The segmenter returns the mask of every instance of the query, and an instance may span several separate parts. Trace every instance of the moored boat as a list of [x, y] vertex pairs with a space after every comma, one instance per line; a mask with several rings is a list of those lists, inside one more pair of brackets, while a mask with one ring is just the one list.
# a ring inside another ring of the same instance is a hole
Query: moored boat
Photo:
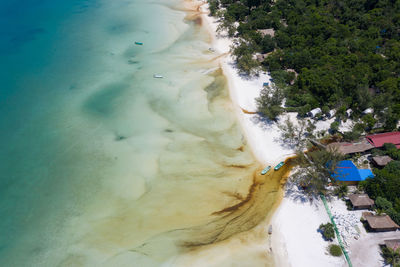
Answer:
[[153, 78], [165, 78], [161, 75], [159, 74], [155, 74], [154, 73]]
[[135, 42], [136, 45], [143, 45], [143, 42]]
[[271, 168], [271, 166], [269, 166], [265, 167], [261, 172], [261, 175], [265, 175]]
[[276, 171], [280, 169], [284, 164], [284, 162], [280, 162], [279, 164], [275, 166], [274, 170]]

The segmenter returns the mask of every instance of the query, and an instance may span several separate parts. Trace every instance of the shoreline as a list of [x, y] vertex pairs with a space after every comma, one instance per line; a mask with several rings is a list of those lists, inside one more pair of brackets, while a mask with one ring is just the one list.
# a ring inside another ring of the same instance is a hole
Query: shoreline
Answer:
[[[245, 79], [239, 75], [234, 65], [234, 61], [230, 54], [230, 47], [233, 41], [227, 37], [218, 36], [217, 29], [218, 23], [214, 17], [209, 16], [208, 3], [203, 3], [198, 10], [201, 14], [202, 24], [209, 32], [211, 39], [211, 44], [216, 53], [222, 55], [219, 59], [219, 63], [226, 79], [229, 90], [229, 94], [242, 130], [249, 145], [257, 161], [264, 166], [268, 164], [272, 166], [283, 160], [287, 159], [294, 155], [293, 149], [285, 149], [275, 140], [279, 138], [280, 131], [276, 124], [271, 124], [267, 125], [262, 121], [257, 120], [259, 117], [256, 113], [257, 108], [255, 98], [259, 97], [262, 88], [263, 82], [270, 82], [270, 76], [264, 72], [257, 77]], [[285, 184], [290, 173], [287, 173], [281, 182], [281, 191], [270, 213], [256, 228], [265, 228], [265, 231], [271, 225], [273, 229], [273, 234], [268, 236], [265, 242], [269, 248], [269, 252], [273, 260], [272, 266], [291, 266], [287, 259], [287, 252], [285, 246], [276, 241], [282, 239], [282, 234], [278, 233], [276, 215], [282, 208], [282, 204], [285, 203]], [[266, 151], [266, 147], [271, 148]]]
[[253, 153], [256, 159], [263, 165], [274, 165], [294, 155], [294, 148], [283, 147], [279, 140], [280, 135], [280, 131], [275, 122], [266, 122], [256, 113], [257, 107], [255, 100], [259, 96], [265, 82], [270, 82], [270, 77], [268, 73], [262, 72], [257, 77], [251, 77], [241, 76], [234, 65], [234, 60], [230, 55], [230, 48], [233, 43], [229, 37], [219, 36], [217, 32], [218, 23], [214, 17], [208, 16], [208, 4], [205, 3], [200, 6], [201, 17], [203, 22], [203, 26], [207, 28], [210, 34], [212, 47], [218, 54], [223, 55], [219, 59], [219, 63], [225, 77], [226, 77], [229, 90], [229, 94], [242, 129]]
[[[287, 183], [287, 178], [282, 178], [282, 188], [280, 195], [270, 213], [256, 228], [272, 226], [273, 232], [266, 240], [269, 247], [274, 266], [308, 266], [315, 267], [324, 266], [329, 267], [346, 266], [342, 258], [336, 258], [329, 255], [326, 251], [327, 244], [317, 230], [320, 223], [330, 222], [320, 199], [312, 202], [304, 200], [304, 196]], [[233, 59], [230, 55], [230, 47], [233, 43], [229, 37], [221, 36], [217, 31], [218, 23], [216, 18], [209, 16], [208, 4], [203, 1], [200, 9], [203, 26], [207, 28], [210, 34], [212, 47], [220, 56], [219, 63], [228, 83], [229, 94], [242, 129], [249, 145], [257, 161], [264, 165], [269, 165], [273, 166], [279, 162], [287, 159], [294, 155], [294, 149], [282, 146], [279, 141], [280, 131], [276, 123], [265, 123], [256, 113], [257, 107], [254, 99], [259, 97], [264, 82], [270, 82], [270, 77], [267, 72], [262, 72], [259, 76], [250, 78], [240, 76], [235, 68]], [[325, 125], [317, 125], [317, 128], [325, 128]]]

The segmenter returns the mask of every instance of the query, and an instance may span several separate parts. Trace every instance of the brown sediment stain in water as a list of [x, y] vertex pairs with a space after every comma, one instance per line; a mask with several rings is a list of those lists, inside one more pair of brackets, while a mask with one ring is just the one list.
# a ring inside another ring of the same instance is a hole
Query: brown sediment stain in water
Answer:
[[[214, 171], [224, 171], [236, 174], [232, 178], [239, 178], [247, 182], [239, 184], [235, 187], [222, 187], [215, 193], [229, 197], [221, 198], [226, 203], [226, 207], [215, 204], [207, 212], [204, 219], [193, 224], [182, 222], [185, 218], [182, 214], [191, 214], [193, 207], [189, 207], [185, 210], [181, 209], [174, 213], [168, 214], [163, 210], [168, 210], [167, 205], [178, 205], [179, 201], [168, 201], [167, 187], [160, 188], [155, 184], [151, 184], [151, 194], [147, 194], [138, 201], [138, 205], [143, 209], [139, 204], [145, 204], [152, 198], [159, 201], [151, 204], [150, 208], [158, 207], [157, 219], [163, 223], [159, 223], [155, 220], [150, 220], [147, 211], [139, 212], [128, 203], [121, 204], [121, 212], [95, 223], [94, 237], [91, 241], [93, 245], [98, 244], [104, 244], [104, 240], [110, 243], [116, 243], [121, 249], [117, 250], [122, 256], [126, 253], [133, 253], [147, 256], [162, 261], [168, 259], [175, 254], [193, 250], [200, 249], [205, 245], [213, 244], [227, 239], [239, 233], [249, 230], [257, 225], [267, 216], [272, 213], [273, 209], [279, 201], [279, 194], [282, 190], [282, 182], [290, 169], [290, 163], [286, 164], [277, 172], [273, 171], [263, 176], [259, 175], [261, 168], [256, 162], [250, 165], [230, 164], [236, 169], [227, 169], [223, 163], [221, 168]], [[210, 102], [217, 97], [228, 95], [225, 85], [227, 80], [222, 74], [222, 70], [218, 69], [207, 75], [215, 77], [217, 83], [206, 89]], [[198, 176], [191, 174], [184, 178], [190, 184], [204, 178], [203, 172]], [[153, 109], [156, 113], [179, 126], [180, 124], [156, 108]], [[191, 132], [191, 128], [184, 131], [197, 136], [207, 136], [208, 132], [204, 133]], [[206, 197], [208, 193], [204, 192], [198, 202], [204, 201], [204, 206], [208, 205]], [[245, 145], [241, 145], [239, 148], [229, 148], [242, 156], [238, 151], [245, 151]], [[211, 62], [216, 59], [208, 60], [193, 61], [198, 64]], [[168, 175], [164, 172], [162, 177], [168, 179]], [[132, 226], [142, 231], [132, 231]], [[187, 189], [180, 191], [184, 196]], [[228, 192], [226, 188], [232, 188], [232, 192]], [[179, 195], [179, 190], [173, 196]], [[226, 148], [222, 148], [226, 154]]]
[[257, 114], [257, 112], [249, 111], [243, 108], [241, 108], [242, 112], [246, 114]]
[[165, 5], [167, 6], [171, 9], [173, 10], [182, 11], [186, 13], [186, 15], [185, 19], [191, 20], [194, 16], [198, 16], [198, 15], [203, 13], [206, 14], [206, 12], [202, 12], [200, 7], [207, 3], [198, 1], [190, 0], [183, 0], [181, 5]]
[[245, 165], [234, 164], [230, 164], [228, 165], [224, 165], [228, 167], [237, 168], [244, 169], [249, 167], [251, 166]]
[[[204, 64], [214, 63], [218, 62], [218, 60], [228, 55], [230, 53], [223, 53], [221, 54], [215, 55], [214, 57], [202, 59], [197, 59], [192, 61], [191, 64]], [[219, 64], [218, 69], [222, 69], [220, 65]], [[207, 52], [207, 50], [203, 51], [206, 52]]]
[[229, 192], [221, 192], [231, 197], [235, 198], [239, 200], [244, 200], [244, 198], [240, 193], [236, 192], [235, 193]]
[[192, 20], [196, 25], [201, 26], [202, 24], [202, 18], [200, 16], [196, 16], [196, 18], [195, 16], [193, 20]]
[[291, 159], [288, 159], [283, 167], [279, 171], [275, 171], [263, 176], [258, 174], [260, 170], [253, 174], [253, 184], [250, 186], [248, 194], [238, 203], [213, 213], [212, 216], [218, 216], [219, 218], [207, 225], [201, 227], [210, 231], [208, 234], [198, 239], [191, 239], [191, 241], [183, 241], [181, 244], [182, 248], [186, 248], [190, 250], [197, 250], [206, 245], [210, 245], [220, 241], [226, 240], [234, 235], [251, 229], [257, 225], [265, 218], [270, 218], [272, 213], [277, 206], [281, 199], [283, 194], [283, 187], [292, 167]]
[[[131, 248], [130, 251], [144, 255], [152, 255], [152, 259], [164, 260], [177, 253], [181, 254], [187, 252], [201, 250], [204, 246], [211, 245], [229, 238], [239, 233], [250, 230], [266, 218], [269, 218], [281, 199], [283, 184], [282, 180], [285, 180], [291, 168], [290, 160], [287, 160], [285, 165], [278, 171], [273, 171], [266, 175], [259, 175], [261, 168], [255, 168], [252, 174], [253, 183], [249, 186], [247, 194], [241, 194], [235, 191], [231, 192], [221, 191], [221, 194], [230, 196], [233, 204], [210, 214], [210, 220], [196, 226], [173, 229], [163, 232], [145, 240], [141, 245]], [[163, 243], [161, 251], [159, 245]], [[167, 251], [168, 247], [172, 251]]]
[[253, 177], [253, 182], [249, 189], [249, 191], [245, 199], [244, 198], [241, 202], [229, 207], [227, 207], [219, 211], [216, 211], [211, 214], [214, 215], [220, 215], [226, 212], [230, 212], [235, 211], [237, 210], [248, 202], [249, 202], [252, 197], [255, 190], [258, 185], [258, 182], [256, 182], [257, 178], [256, 180], [255, 173]]
[[236, 150], [243, 152], [245, 148], [243, 145], [238, 148]]

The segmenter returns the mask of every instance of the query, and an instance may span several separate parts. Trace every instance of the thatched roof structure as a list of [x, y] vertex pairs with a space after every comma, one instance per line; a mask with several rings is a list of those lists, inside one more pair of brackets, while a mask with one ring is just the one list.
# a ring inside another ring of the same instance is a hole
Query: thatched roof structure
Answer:
[[374, 205], [374, 201], [372, 199], [371, 200], [367, 194], [351, 194], [348, 196], [354, 208], [357, 209], [370, 208]]
[[372, 159], [376, 165], [381, 166], [381, 167], [386, 166], [389, 162], [393, 160], [391, 157], [384, 155], [386, 156], [378, 156], [372, 157]]
[[366, 219], [367, 216], [371, 216], [375, 215], [371, 212], [362, 212], [362, 218], [365, 219]]
[[327, 146], [327, 149], [332, 151], [336, 151], [340, 153], [345, 155], [348, 154], [359, 153], [367, 151], [375, 147], [366, 140], [364, 139], [361, 141], [356, 143], [338, 142], [332, 143]]
[[369, 215], [365, 216], [365, 220], [366, 219], [369, 226], [373, 231], [393, 231], [397, 230], [400, 226], [395, 223], [388, 215], [380, 215], [382, 216], [376, 215]]

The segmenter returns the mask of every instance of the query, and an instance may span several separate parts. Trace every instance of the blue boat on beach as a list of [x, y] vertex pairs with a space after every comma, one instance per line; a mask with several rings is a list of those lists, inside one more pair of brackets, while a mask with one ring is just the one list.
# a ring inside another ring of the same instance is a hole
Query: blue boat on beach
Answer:
[[261, 172], [261, 175], [265, 175], [271, 168], [271, 166], [269, 166], [265, 167]]
[[280, 169], [284, 164], [284, 162], [280, 162], [279, 164], [275, 166], [274, 170], [276, 171]]

